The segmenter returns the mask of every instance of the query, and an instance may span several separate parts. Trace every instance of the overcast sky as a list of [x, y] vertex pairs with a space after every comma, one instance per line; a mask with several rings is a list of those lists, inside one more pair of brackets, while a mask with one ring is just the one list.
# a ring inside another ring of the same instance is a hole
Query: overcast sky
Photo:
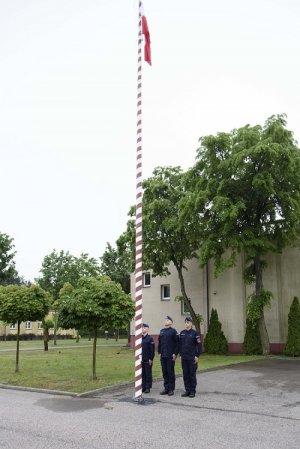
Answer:
[[[85, 252], [94, 257], [102, 256], [108, 241], [114, 246], [116, 240], [125, 229], [129, 207], [135, 202], [137, 31], [138, 1], [132, 0], [0, 0], [0, 143], [1, 165], [0, 189], [1, 197], [0, 230], [14, 238], [17, 268], [20, 275], [32, 280], [38, 276], [43, 258], [54, 249], [69, 251], [75, 255]], [[295, 138], [300, 141], [299, 105], [300, 101], [300, 0], [205, 0], [144, 0], [144, 6], [152, 41], [152, 67], [143, 64], [143, 175], [148, 178], [156, 166], [179, 165], [185, 170], [194, 164], [199, 136], [226, 131], [248, 124], [263, 124], [271, 114], [284, 113], [288, 114], [288, 128], [294, 131]]]

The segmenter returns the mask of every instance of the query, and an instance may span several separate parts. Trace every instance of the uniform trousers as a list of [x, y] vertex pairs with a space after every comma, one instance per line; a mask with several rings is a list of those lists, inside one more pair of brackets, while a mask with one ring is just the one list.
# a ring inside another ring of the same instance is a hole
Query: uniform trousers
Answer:
[[196, 391], [196, 387], [197, 383], [196, 373], [198, 365], [194, 360], [189, 360], [181, 359], [183, 373], [183, 377], [185, 389], [188, 393]]
[[146, 362], [142, 361], [142, 389], [151, 389], [152, 387], [152, 363], [150, 366], [149, 362]]
[[167, 391], [174, 391], [175, 387], [175, 362], [173, 358], [161, 357], [161, 362], [162, 372], [164, 380], [164, 389]]

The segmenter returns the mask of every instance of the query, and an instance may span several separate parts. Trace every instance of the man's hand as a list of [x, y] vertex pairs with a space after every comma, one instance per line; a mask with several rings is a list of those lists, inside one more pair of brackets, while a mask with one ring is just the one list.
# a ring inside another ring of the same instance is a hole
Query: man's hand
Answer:
[[173, 361], [175, 361], [177, 356], [174, 354], [172, 355]]
[[149, 360], [149, 366], [153, 365], [152, 364], [152, 360]]

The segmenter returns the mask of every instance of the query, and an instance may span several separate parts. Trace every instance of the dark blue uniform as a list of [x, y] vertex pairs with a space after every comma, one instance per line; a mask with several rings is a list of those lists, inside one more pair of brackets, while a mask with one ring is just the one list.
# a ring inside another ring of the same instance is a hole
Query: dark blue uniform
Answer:
[[142, 391], [149, 390], [152, 388], [152, 366], [155, 353], [155, 347], [153, 337], [147, 334], [142, 336]]
[[174, 328], [170, 327], [161, 329], [158, 340], [158, 352], [160, 356], [163, 377], [164, 379], [164, 386], [165, 392], [173, 392], [175, 388], [175, 362], [173, 359], [173, 354], [178, 355], [178, 333]]
[[183, 373], [183, 377], [185, 389], [187, 394], [195, 394], [197, 382], [196, 373], [197, 368], [197, 364], [194, 357], [199, 357], [201, 353], [201, 339], [199, 333], [195, 330], [191, 329], [189, 330], [185, 329], [180, 332], [179, 339], [179, 352], [181, 356], [181, 360]]

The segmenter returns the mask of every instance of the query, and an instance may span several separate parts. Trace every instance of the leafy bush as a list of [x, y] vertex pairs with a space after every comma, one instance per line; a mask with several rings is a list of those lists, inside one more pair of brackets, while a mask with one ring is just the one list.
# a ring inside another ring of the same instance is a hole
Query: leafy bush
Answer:
[[222, 326], [219, 321], [217, 311], [216, 309], [212, 309], [211, 314], [210, 321], [208, 329], [206, 336], [204, 340], [204, 344], [205, 352], [211, 354], [228, 354], [228, 343], [226, 338], [222, 330]]
[[294, 357], [300, 355], [300, 308], [299, 299], [295, 296], [291, 305], [288, 317], [288, 334], [284, 354], [288, 356], [292, 356]]
[[262, 350], [262, 345], [258, 327], [258, 321], [253, 322], [253, 321], [248, 318], [247, 317], [246, 324], [246, 328], [243, 345], [243, 350], [244, 354], [249, 355], [261, 355], [263, 351]]

